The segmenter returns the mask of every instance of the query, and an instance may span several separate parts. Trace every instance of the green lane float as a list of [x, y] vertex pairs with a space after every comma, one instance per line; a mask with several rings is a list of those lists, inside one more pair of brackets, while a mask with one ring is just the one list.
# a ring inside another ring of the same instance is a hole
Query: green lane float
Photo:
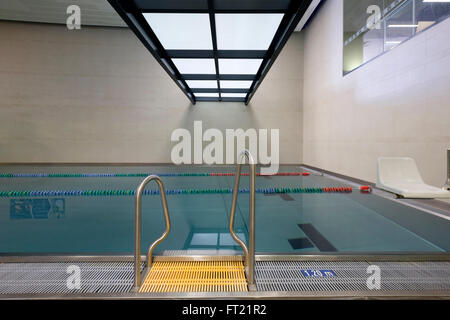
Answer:
[[[118, 190], [36, 190], [14, 191], [0, 191], [0, 197], [4, 198], [19, 197], [40, 197], [47, 196], [47, 197], [62, 196], [135, 196], [135, 190]], [[268, 187], [264, 188], [256, 188], [255, 193], [270, 194], [297, 193], [320, 193], [351, 193], [354, 189], [351, 187], [311, 187], [307, 188], [299, 187]], [[166, 195], [189, 194], [231, 194], [234, 190], [231, 188], [217, 188], [213, 189], [170, 189], [166, 190]], [[159, 190], [144, 190], [143, 195], [159, 195]], [[370, 193], [371, 189], [368, 189], [363, 186], [356, 189], [364, 193]], [[240, 188], [238, 192], [241, 193], [248, 193], [250, 192], [249, 188]]]
[[[0, 173], [0, 178], [88, 178], [92, 177], [94, 178], [98, 177], [102, 178], [111, 177], [146, 177], [149, 175], [153, 174], [157, 175], [161, 177], [201, 177], [224, 176], [234, 176], [236, 173], [209, 173], [195, 172], [191, 173], [186, 173]], [[267, 175], [257, 174], [257, 176], [284, 176], [288, 177], [295, 176], [308, 176], [311, 174], [308, 172], [282, 172], [271, 175]], [[248, 176], [248, 173], [241, 173], [241, 176]]]

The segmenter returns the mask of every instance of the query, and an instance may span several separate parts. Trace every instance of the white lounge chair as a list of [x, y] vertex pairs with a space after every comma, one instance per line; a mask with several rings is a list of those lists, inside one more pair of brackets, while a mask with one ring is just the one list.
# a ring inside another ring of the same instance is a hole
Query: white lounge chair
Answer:
[[450, 198], [450, 191], [448, 191], [444, 188], [439, 188], [428, 185], [424, 182], [419, 172], [418, 168], [414, 159], [406, 157], [379, 157], [377, 163], [377, 178], [376, 187], [391, 192], [406, 198]]

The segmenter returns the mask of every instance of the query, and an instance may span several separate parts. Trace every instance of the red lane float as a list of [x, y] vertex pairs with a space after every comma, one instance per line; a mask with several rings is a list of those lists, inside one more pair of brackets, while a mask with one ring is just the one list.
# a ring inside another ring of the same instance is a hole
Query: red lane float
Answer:
[[[281, 176], [298, 176], [301, 174], [298, 172], [279, 172], [281, 173], [277, 173], [274, 175]], [[262, 176], [262, 174], [257, 174], [260, 175]]]
[[365, 186], [360, 186], [360, 192], [363, 193], [371, 193], [372, 190], [370, 186], [364, 185]]
[[327, 193], [350, 193], [353, 191], [352, 187], [324, 187], [323, 189], [322, 187], [322, 192]]
[[[263, 174], [257, 173], [256, 176], [292, 176], [309, 175], [309, 173], [305, 174], [306, 173], [292, 172], [280, 172], [282, 173], [270, 174]], [[210, 173], [207, 175], [212, 176], [235, 176], [235, 173]], [[249, 173], [241, 173], [241, 176], [249, 176]]]
[[[309, 172], [278, 172], [280, 173], [272, 174], [265, 174], [257, 173], [256, 176], [309, 176], [312, 174]], [[209, 173], [206, 175], [213, 176], [233, 176], [236, 174], [234, 173]], [[249, 173], [241, 173], [241, 176], [249, 176]]]

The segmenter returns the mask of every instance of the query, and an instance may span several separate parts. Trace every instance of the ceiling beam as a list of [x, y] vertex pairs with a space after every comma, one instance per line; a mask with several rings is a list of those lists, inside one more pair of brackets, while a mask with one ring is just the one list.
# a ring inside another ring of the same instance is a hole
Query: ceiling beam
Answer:
[[216, 27], [214, 9], [214, 0], [208, 0], [208, 6], [209, 16], [211, 35], [212, 42], [213, 48], [214, 61], [215, 65], [216, 77], [217, 84], [219, 96], [219, 101], [221, 101], [220, 81], [219, 76], [220, 73], [219, 68], [218, 58], [217, 45], [217, 40]]
[[[218, 93], [219, 91], [219, 89], [215, 88], [191, 88], [192, 92], [197, 93]], [[222, 88], [220, 89], [221, 93], [247, 93], [248, 91], [248, 89], [233, 88]]]
[[[223, 97], [222, 100], [222, 102], [244, 102], [245, 100], [245, 98], [239, 98]], [[215, 97], [199, 97], [198, 96], [197, 101], [203, 101], [218, 102], [219, 100], [219, 98]]]
[[[217, 58], [238, 59], [262, 59], [266, 57], [267, 50], [217, 50]], [[170, 58], [214, 58], [214, 50], [166, 50], [167, 54]]]
[[[213, 0], [212, 3], [215, 10], [214, 11], [218, 13], [283, 13], [287, 11], [291, 0]], [[209, 0], [134, 0], [135, 6], [142, 12], [154, 12], [167, 13], [171, 12], [190, 13], [209, 13]], [[128, 0], [123, 0], [126, 1], [132, 1]]]
[[142, 14], [139, 13], [137, 9], [133, 6], [132, 1], [127, 2], [126, 9], [122, 7], [120, 0], [107, 0], [111, 5], [119, 14], [153, 56], [174, 81], [177, 85], [195, 106], [196, 101], [194, 95], [191, 91], [172, 61], [167, 55], [166, 52], [156, 36], [146, 22]]
[[254, 94], [265, 77], [286, 43], [302, 17], [310, 5], [313, 0], [293, 0], [289, 9], [284, 16], [268, 50], [266, 58], [263, 61], [257, 73], [256, 78], [251, 87], [245, 99], [245, 103], [247, 106]]
[[[255, 75], [235, 74], [219, 74], [219, 80], [243, 80], [252, 81], [256, 79]], [[182, 78], [186, 80], [216, 80], [216, 75], [214, 74], [181, 74]]]

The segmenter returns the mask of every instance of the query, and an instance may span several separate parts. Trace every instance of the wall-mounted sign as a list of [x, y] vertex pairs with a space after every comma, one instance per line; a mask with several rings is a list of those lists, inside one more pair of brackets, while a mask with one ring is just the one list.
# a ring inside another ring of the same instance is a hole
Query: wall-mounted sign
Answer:
[[10, 199], [10, 219], [60, 219], [65, 217], [65, 199], [61, 198], [57, 198], [49, 199]]

